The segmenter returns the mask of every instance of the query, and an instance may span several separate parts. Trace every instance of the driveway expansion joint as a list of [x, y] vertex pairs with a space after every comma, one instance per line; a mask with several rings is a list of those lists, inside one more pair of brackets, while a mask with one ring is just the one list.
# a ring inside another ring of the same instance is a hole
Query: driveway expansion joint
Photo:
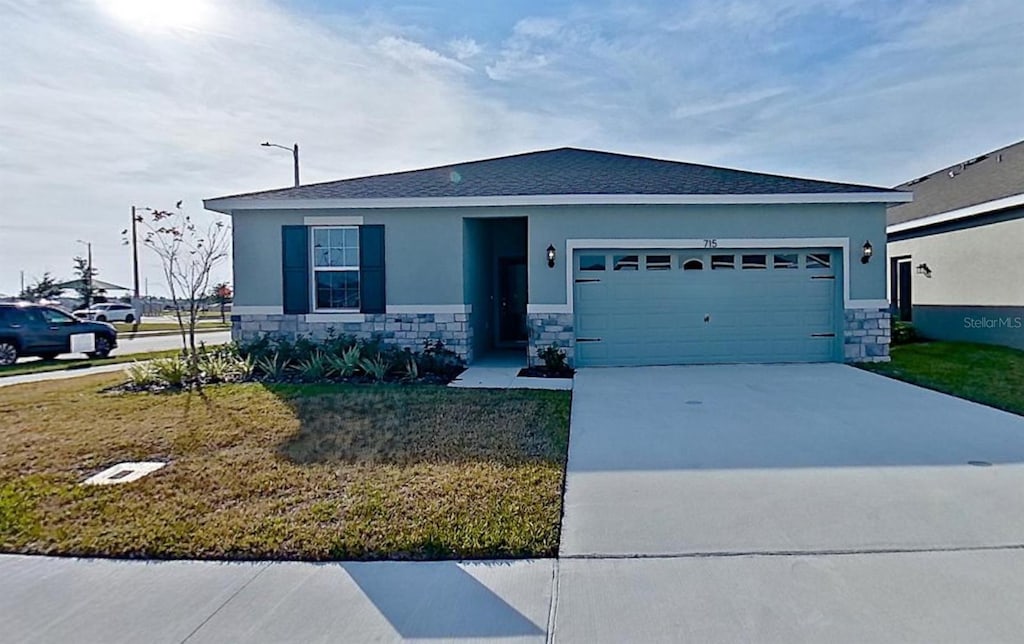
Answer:
[[555, 628], [557, 613], [560, 573], [559, 558], [554, 558], [552, 566], [551, 596], [549, 604], [548, 619], [546, 631], [546, 640], [547, 644], [554, 642], [555, 634]]

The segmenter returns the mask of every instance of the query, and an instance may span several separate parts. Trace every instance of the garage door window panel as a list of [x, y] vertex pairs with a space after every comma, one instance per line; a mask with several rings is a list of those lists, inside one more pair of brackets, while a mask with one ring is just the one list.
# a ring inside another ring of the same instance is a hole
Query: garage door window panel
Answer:
[[581, 255], [579, 262], [579, 269], [581, 272], [602, 271], [606, 270], [606, 255]]
[[735, 255], [712, 255], [711, 260], [711, 266], [712, 270], [730, 270], [735, 268]]
[[613, 258], [613, 271], [639, 271], [639, 255], [615, 255]]
[[704, 261], [702, 257], [682, 256], [680, 259], [680, 265], [683, 271], [699, 271], [704, 269]]
[[805, 265], [808, 270], [827, 270], [831, 268], [831, 256], [827, 253], [810, 253], [806, 255]]
[[799, 258], [797, 253], [776, 253], [773, 257], [773, 269], [795, 269], [799, 268]]
[[749, 270], [760, 270], [767, 269], [767, 256], [763, 254], [744, 254], [742, 257], [742, 269]]
[[670, 255], [647, 255], [645, 259], [646, 261], [646, 270], [651, 271], [664, 271], [671, 270], [672, 264], [672, 259]]

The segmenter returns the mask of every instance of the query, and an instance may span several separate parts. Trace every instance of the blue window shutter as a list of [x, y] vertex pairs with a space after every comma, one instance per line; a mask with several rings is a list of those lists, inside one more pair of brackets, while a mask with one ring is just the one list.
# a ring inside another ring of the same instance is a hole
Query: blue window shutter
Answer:
[[385, 274], [385, 238], [383, 225], [364, 225], [359, 228], [360, 234], [359, 242], [360, 250], [360, 311], [364, 313], [386, 313]]
[[283, 310], [284, 314], [304, 314], [310, 312], [310, 279], [309, 260], [310, 256], [308, 230], [307, 226], [290, 225], [282, 227]]

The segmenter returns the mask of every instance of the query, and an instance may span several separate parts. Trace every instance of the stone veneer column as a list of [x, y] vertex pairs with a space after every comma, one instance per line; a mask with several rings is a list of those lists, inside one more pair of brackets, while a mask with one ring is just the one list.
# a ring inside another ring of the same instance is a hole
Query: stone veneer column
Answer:
[[574, 318], [572, 313], [563, 313], [553, 314], [547, 313], [545, 314], [528, 314], [529, 336], [529, 343], [528, 358], [531, 365], [538, 364], [537, 351], [556, 343], [566, 352], [568, 363], [573, 366], [574, 360]]
[[379, 339], [385, 343], [417, 351], [422, 350], [426, 341], [441, 340], [446, 347], [454, 351], [468, 361], [472, 360], [472, 341], [473, 333], [468, 313], [422, 313], [410, 314], [401, 313], [397, 314], [365, 314], [362, 322], [323, 321], [324, 314], [318, 314], [309, 322], [306, 315], [232, 315], [232, 340], [248, 343], [266, 335], [283, 336], [293, 340], [300, 336], [308, 337], [314, 340], [324, 340], [333, 329], [334, 335], [346, 335], [366, 340]]
[[891, 312], [887, 309], [846, 309], [845, 314], [844, 337], [844, 361], [849, 362], [884, 362], [889, 360], [889, 350], [891, 335]]

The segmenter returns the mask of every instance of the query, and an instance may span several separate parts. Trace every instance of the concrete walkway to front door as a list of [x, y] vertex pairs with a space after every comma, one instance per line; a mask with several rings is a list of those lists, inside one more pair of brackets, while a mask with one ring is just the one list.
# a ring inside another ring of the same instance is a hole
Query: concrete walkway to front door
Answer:
[[447, 386], [455, 388], [515, 389], [572, 390], [573, 380], [569, 378], [550, 378], [522, 377], [518, 375], [520, 370], [526, 366], [526, 356], [521, 352], [503, 351], [484, 356], [476, 361]]
[[[837, 364], [812, 365], [752, 365], [587, 369], [576, 373], [561, 548], [564, 556], [632, 556], [759, 553], [808, 553], [985, 548], [1024, 544], [1024, 418]], [[971, 461], [991, 462], [991, 468], [968, 465]]]

